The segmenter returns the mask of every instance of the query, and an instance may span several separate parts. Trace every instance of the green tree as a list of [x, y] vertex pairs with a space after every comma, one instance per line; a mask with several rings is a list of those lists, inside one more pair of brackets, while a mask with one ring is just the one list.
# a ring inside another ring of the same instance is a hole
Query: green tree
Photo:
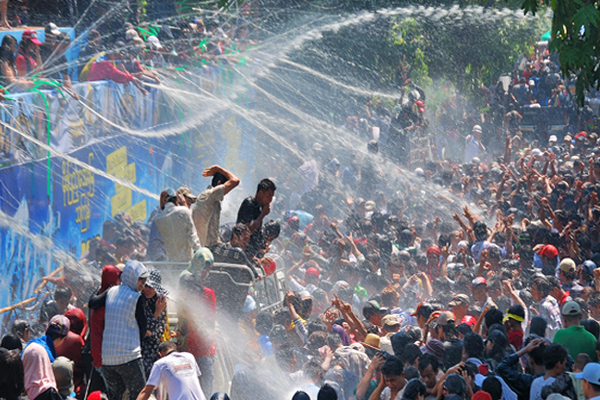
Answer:
[[551, 6], [554, 14], [552, 21], [550, 50], [558, 54], [561, 71], [566, 77], [572, 74], [577, 76], [576, 90], [578, 103], [583, 106], [585, 90], [594, 87], [600, 91], [600, 3], [596, 0], [543, 0], [543, 4], [538, 0], [523, 0], [522, 7], [525, 12], [534, 14], [546, 7]]

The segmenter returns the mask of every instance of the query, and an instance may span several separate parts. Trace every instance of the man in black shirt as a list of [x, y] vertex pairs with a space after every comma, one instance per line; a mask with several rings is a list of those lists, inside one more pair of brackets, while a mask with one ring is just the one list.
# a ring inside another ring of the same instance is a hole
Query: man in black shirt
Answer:
[[236, 223], [243, 223], [250, 229], [251, 235], [250, 241], [246, 252], [250, 257], [254, 257], [260, 249], [260, 243], [262, 243], [262, 221], [270, 212], [271, 208], [271, 204], [276, 188], [275, 184], [270, 179], [262, 179], [258, 185], [256, 195], [245, 199], [242, 203], [239, 209]]

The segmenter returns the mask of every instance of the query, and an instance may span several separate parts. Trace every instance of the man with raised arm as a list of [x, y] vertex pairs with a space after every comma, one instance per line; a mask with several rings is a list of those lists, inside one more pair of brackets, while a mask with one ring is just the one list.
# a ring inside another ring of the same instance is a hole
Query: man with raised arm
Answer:
[[191, 207], [192, 217], [197, 233], [199, 239], [203, 246], [208, 247], [215, 245], [219, 242], [218, 232], [220, 224], [221, 204], [225, 195], [238, 186], [240, 182], [239, 178], [232, 173], [219, 166], [215, 165], [204, 170], [201, 176], [208, 177], [212, 177], [212, 181], [208, 188], [198, 196], [196, 201]]

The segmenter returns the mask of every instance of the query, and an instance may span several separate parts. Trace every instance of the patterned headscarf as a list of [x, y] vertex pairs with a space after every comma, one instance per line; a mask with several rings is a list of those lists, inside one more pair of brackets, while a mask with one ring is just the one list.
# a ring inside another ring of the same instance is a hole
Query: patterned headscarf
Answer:
[[188, 272], [193, 275], [200, 275], [205, 268], [210, 269], [214, 262], [214, 257], [211, 251], [207, 248], [204, 247], [197, 250], [194, 254], [187, 269]]

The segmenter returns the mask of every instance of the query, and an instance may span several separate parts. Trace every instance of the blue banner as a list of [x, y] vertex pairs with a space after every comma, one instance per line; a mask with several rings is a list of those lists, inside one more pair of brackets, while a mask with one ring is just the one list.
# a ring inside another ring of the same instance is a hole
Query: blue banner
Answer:
[[[0, 121], [92, 167], [130, 183], [133, 187], [124, 186], [59, 156], [48, 157], [47, 151], [3, 125], [0, 131], [0, 159], [6, 166], [0, 169], [0, 210], [13, 220], [0, 226], [0, 264], [2, 280], [0, 284], [0, 308], [37, 296], [33, 292], [42, 279], [60, 265], [50, 253], [58, 248], [78, 258], [88, 250], [92, 239], [101, 235], [104, 221], [121, 212], [129, 213], [133, 220], [146, 220], [158, 203], [156, 199], [139, 192], [138, 188], [158, 195], [166, 187], [188, 186], [194, 193], [201, 193], [206, 182], [199, 178], [203, 169], [213, 164], [219, 164], [232, 171], [248, 184], [252, 182], [256, 133], [254, 127], [241, 117], [224, 109], [190, 129], [178, 129], [185, 117], [178, 114], [178, 106], [159, 89], [153, 89], [146, 98], [131, 86], [124, 86], [109, 82], [95, 82], [76, 85], [76, 91], [91, 110], [56, 91], [23, 94], [0, 111]], [[211, 92], [223, 91], [222, 70], [210, 73]], [[137, 130], [137, 135], [123, 133], [112, 124]], [[171, 134], [154, 137], [155, 130], [167, 131]], [[243, 106], [253, 106], [250, 97], [245, 97]], [[39, 243], [44, 237], [51, 243], [49, 247]], [[24, 230], [36, 236], [23, 235]]]

